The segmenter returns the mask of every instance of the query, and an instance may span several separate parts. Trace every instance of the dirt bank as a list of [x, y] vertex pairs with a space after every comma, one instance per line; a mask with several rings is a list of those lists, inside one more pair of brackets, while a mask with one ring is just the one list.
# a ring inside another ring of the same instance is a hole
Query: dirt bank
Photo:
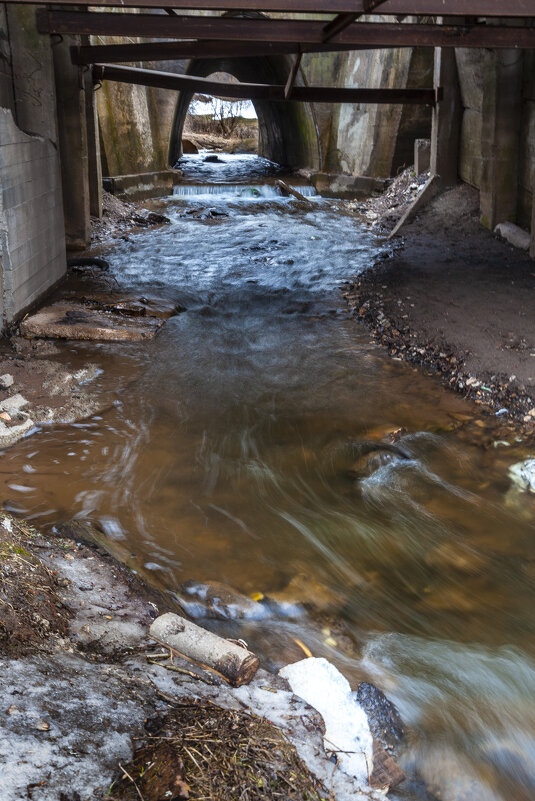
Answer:
[[[485, 411], [521, 428], [525, 435], [531, 435], [535, 425], [535, 333], [533, 325], [535, 310], [535, 265], [527, 254], [503, 242], [479, 224], [479, 193], [468, 185], [460, 185], [438, 197], [402, 230], [402, 237], [387, 241], [381, 259], [350, 283], [346, 296], [355, 313], [374, 333], [375, 337], [394, 357], [406, 359], [441, 376], [447, 386], [475, 399]], [[411, 190], [410, 173], [397, 179], [399, 197], [393, 203], [383, 196], [357, 208], [377, 230], [389, 232], [421, 182], [414, 178]]]
[[168, 222], [167, 218], [162, 218], [162, 215], [157, 215], [137, 203], [124, 201], [103, 190], [102, 217], [91, 217], [91, 241], [93, 245], [116, 237], [123, 236], [130, 232], [149, 226]]
[[[25, 521], [0, 513], [0, 689], [3, 707], [0, 711], [0, 797], [5, 801], [28, 798], [34, 801], [83, 801], [111, 798], [117, 801], [209, 798], [218, 801], [233, 799], [269, 799], [379, 801], [384, 795], [367, 786], [363, 790], [324, 753], [324, 721], [315, 709], [293, 694], [285, 680], [260, 669], [250, 684], [231, 689], [220, 677], [175, 655], [174, 659], [148, 636], [148, 627], [159, 614], [176, 608], [171, 596], [148, 587], [134, 573], [111, 557], [98, 544], [103, 534], [80, 520], [58, 525], [53, 536], [44, 535]], [[362, 704], [379, 738], [384, 724], [375, 694]], [[374, 771], [377, 745], [383, 767], [390, 759], [376, 741], [374, 745]]]

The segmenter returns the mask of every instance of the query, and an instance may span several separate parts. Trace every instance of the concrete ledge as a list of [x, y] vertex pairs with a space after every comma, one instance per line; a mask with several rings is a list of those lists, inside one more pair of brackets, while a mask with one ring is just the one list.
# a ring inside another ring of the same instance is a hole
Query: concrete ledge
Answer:
[[385, 181], [381, 179], [365, 176], [354, 176], [341, 174], [319, 173], [311, 173], [310, 180], [318, 193], [325, 197], [331, 198], [350, 199], [363, 199], [375, 193], [380, 193], [384, 191], [385, 187]]
[[181, 181], [182, 175], [181, 170], [164, 170], [137, 174], [108, 177], [103, 179], [103, 186], [105, 190], [115, 195], [122, 200], [140, 200], [148, 198], [169, 195], [173, 193], [173, 187]]

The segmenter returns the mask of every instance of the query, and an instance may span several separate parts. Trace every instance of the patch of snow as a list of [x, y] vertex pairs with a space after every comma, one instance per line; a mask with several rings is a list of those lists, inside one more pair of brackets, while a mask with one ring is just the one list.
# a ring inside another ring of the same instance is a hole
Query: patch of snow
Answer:
[[279, 675], [288, 680], [294, 693], [302, 698], [321, 713], [326, 727], [324, 741], [326, 750], [336, 754], [340, 768], [361, 782], [366, 782], [373, 766], [373, 740], [365, 712], [353, 697], [350, 685], [346, 678], [327, 659], [311, 657], [286, 666], [279, 671]]
[[129, 760], [132, 750], [132, 737], [143, 730], [143, 721], [149, 711], [131, 697], [123, 672], [105, 665], [90, 664], [79, 656], [63, 656], [3, 661], [0, 677], [0, 692], [5, 709], [16, 705], [17, 714], [7, 714], [4, 710], [0, 716], [0, 798], [4, 801], [17, 801], [28, 796], [27, 787], [31, 784], [39, 785], [32, 788], [32, 801], [51, 801], [64, 793], [69, 797], [78, 792], [83, 799], [91, 798], [96, 791], [106, 791], [120, 762]]

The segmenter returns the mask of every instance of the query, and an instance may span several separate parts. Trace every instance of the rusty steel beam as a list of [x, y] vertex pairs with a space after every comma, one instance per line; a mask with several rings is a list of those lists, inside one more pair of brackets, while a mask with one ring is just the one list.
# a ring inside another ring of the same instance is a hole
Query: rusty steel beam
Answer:
[[294, 85], [302, 59], [302, 53], [298, 53], [295, 58], [290, 71], [288, 77], [284, 90], [284, 99], [287, 100], [289, 99], [293, 91]]
[[358, 48], [353, 45], [339, 44], [301, 45], [297, 43], [252, 43], [234, 41], [230, 43], [207, 41], [182, 42], [176, 41], [146, 42], [131, 44], [76, 46], [71, 47], [71, 59], [74, 64], [85, 65], [101, 62], [114, 63], [184, 60], [195, 58], [214, 59], [248, 57], [261, 57], [277, 55], [296, 55], [300, 53], [335, 51], [344, 51], [367, 48]]
[[[167, 16], [152, 14], [121, 14], [74, 11], [52, 11], [41, 8], [37, 12], [38, 30], [43, 33], [123, 36], [187, 40], [206, 39], [244, 42], [299, 42], [305, 44], [321, 44], [324, 33], [323, 22], [273, 19], [263, 18], [259, 19], [224, 17]], [[435, 46], [444, 47], [535, 48], [535, 28], [531, 27], [486, 25], [467, 26], [451, 25], [371, 23], [353, 23], [338, 35], [336, 42], [342, 44], [379, 47]]]
[[[285, 85], [237, 83], [225, 83], [204, 78], [116, 65], [94, 64], [93, 75], [95, 81], [107, 80], [125, 83], [136, 84], [178, 91], [239, 99], [259, 100], [277, 102], [285, 102]], [[381, 89], [304, 86], [294, 86], [290, 100], [300, 102], [406, 104], [413, 104], [434, 106], [441, 98], [441, 89]]]
[[323, 41], [328, 42], [333, 39], [336, 35], [340, 33], [364, 14], [370, 14], [379, 6], [384, 4], [385, 0], [364, 0], [364, 11], [357, 13], [345, 13], [339, 14], [325, 26], [324, 30]]
[[[391, 15], [458, 16], [491, 17], [534, 17], [535, 13], [532, 0], [385, 0], [381, 8], [381, 14]], [[353, 13], [358, 15], [366, 13], [366, 0], [166, 0], [166, 8], [171, 8], [185, 10], [248, 11], [252, 10], [270, 12], [337, 14]], [[93, 2], [76, 4], [106, 7], [162, 8], [161, 0], [94, 0]], [[35, 0], [3, 0], [7, 3], [35, 4]], [[54, 6], [73, 5], [72, 0], [54, 0]]]

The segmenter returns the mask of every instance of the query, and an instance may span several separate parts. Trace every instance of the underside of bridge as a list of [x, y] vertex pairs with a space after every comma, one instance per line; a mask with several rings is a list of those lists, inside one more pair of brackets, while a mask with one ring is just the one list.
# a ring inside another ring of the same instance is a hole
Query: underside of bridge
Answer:
[[[66, 0], [37, 6], [25, 0], [0, 2], [0, 311], [3, 326], [43, 295], [65, 272], [65, 248], [80, 249], [88, 245], [90, 216], [102, 214], [100, 141], [109, 149], [107, 163], [112, 174], [164, 169], [180, 155], [182, 130], [190, 99], [196, 93], [252, 100], [258, 113], [261, 154], [282, 164], [349, 172], [350, 176], [387, 177], [405, 160], [410, 149], [400, 137], [431, 137], [431, 171], [445, 187], [463, 179], [480, 190], [481, 223], [490, 228], [505, 220], [531, 229], [532, 253], [535, 257], [535, 105], [533, 0], [262, 0], [168, 0], [164, 10], [157, 0], [103, 0], [74, 6]], [[218, 83], [208, 77], [221, 70], [235, 76], [237, 83]], [[97, 106], [108, 108], [98, 119]]]
[[[294, 167], [309, 166], [319, 170], [322, 165], [314, 111], [310, 103], [288, 102], [284, 104], [258, 99], [253, 101], [258, 118], [259, 134], [259, 155], [283, 165]], [[292, 67], [292, 59], [287, 56], [270, 56], [211, 59], [193, 59], [188, 63], [186, 74], [205, 78], [215, 73], [228, 73], [242, 83], [271, 84], [284, 84]], [[178, 95], [169, 144], [169, 163], [174, 166], [182, 154], [182, 132], [192, 93], [183, 91]]]

